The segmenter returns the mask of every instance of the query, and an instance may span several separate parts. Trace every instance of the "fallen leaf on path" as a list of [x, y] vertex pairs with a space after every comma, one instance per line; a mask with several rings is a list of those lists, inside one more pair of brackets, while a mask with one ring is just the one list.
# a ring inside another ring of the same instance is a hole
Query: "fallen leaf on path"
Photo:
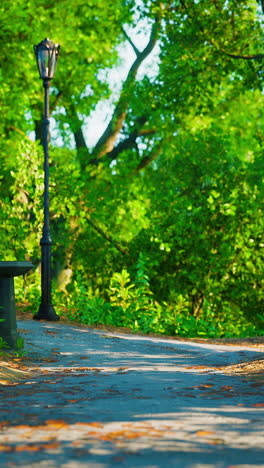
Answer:
[[216, 445], [225, 444], [225, 441], [222, 439], [210, 439], [208, 442], [208, 444], [212, 445]]
[[8, 452], [12, 451], [12, 447], [5, 445], [0, 445], [0, 453], [1, 451], [4, 452]]
[[261, 374], [263, 373], [264, 365], [264, 360], [257, 360], [253, 361], [247, 362], [231, 365], [228, 365], [224, 367], [220, 367], [222, 368], [220, 369], [226, 373], [243, 374]]
[[101, 423], [97, 422], [83, 423], [85, 422], [77, 422], [76, 425], [80, 426], [91, 427], [103, 428], [105, 426]]
[[195, 434], [200, 437], [206, 436], [209, 435], [215, 434], [215, 432], [211, 431], [207, 431], [199, 430], [201, 431], [197, 431]]
[[13, 385], [18, 385], [18, 383], [11, 382], [7, 380], [0, 380], [0, 385], [7, 385], [11, 386], [11, 385], [15, 386]]
[[196, 388], [201, 389], [201, 390], [206, 388], [210, 388], [214, 386], [213, 384], [206, 384], [202, 385], [195, 386], [192, 388]]
[[207, 369], [208, 367], [209, 366], [201, 365], [198, 365], [194, 366], [190, 366], [184, 368], [186, 369]]
[[41, 448], [48, 449], [55, 449], [59, 447], [60, 445], [60, 443], [56, 441], [57, 442], [52, 442], [47, 444], [43, 444], [41, 447]]
[[58, 359], [50, 358], [43, 358], [42, 361], [45, 362], [58, 362]]
[[104, 436], [100, 435], [102, 436], [98, 436], [98, 439], [102, 440], [100, 441], [104, 441], [111, 442], [112, 440], [112, 438], [108, 436]]
[[51, 443], [51, 442], [55, 442], [56, 441], [56, 437], [55, 439], [54, 435], [50, 435], [44, 436], [42, 434], [41, 439], [43, 441], [45, 441]]
[[32, 445], [18, 445], [20, 446], [17, 446], [13, 449], [17, 452], [26, 451], [34, 452], [42, 450], [40, 446]]
[[64, 428], [69, 426], [70, 425], [63, 420], [47, 420], [45, 421], [48, 426], [54, 428]]
[[9, 425], [9, 421], [4, 421], [0, 422], [0, 429], [4, 428], [4, 426], [8, 426]]
[[[96, 427], [101, 428], [105, 426], [101, 423], [97, 422], [92, 422], [90, 423], [89, 423], [84, 424], [92, 427]], [[80, 422], [79, 424], [81, 424]]]

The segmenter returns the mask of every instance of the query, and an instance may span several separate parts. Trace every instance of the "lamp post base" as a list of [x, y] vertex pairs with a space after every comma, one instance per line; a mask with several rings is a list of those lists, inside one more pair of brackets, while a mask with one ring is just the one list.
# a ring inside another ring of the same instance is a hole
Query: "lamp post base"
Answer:
[[57, 321], [61, 320], [60, 319], [60, 317], [56, 314], [54, 309], [52, 305], [42, 304], [40, 306], [37, 314], [33, 316], [33, 319], [38, 320]]

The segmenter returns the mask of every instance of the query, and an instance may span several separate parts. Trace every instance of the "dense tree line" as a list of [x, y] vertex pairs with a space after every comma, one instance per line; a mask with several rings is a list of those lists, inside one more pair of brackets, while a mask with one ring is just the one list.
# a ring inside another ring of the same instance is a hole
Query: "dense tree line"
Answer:
[[[128, 326], [146, 331], [214, 336], [263, 333], [263, 193], [262, 184], [263, 154], [263, 29], [264, 3], [251, 0], [192, 0], [158, 1], [116, 0], [110, 4], [104, 0], [44, 2], [19, 0], [13, 4], [4, 0], [0, 6], [1, 42], [0, 102], [2, 110], [0, 147], [1, 185], [0, 203], [1, 215], [1, 259], [6, 260], [30, 259], [37, 266], [40, 260], [39, 238], [42, 226], [42, 202], [43, 180], [41, 139], [42, 87], [38, 79], [32, 45], [47, 37], [61, 44], [61, 54], [51, 90], [51, 109], [57, 125], [51, 138], [51, 223], [54, 243], [53, 254], [54, 298], [58, 310], [87, 323], [103, 323]], [[93, 148], [86, 139], [85, 124], [99, 103], [112, 98], [112, 114]], [[119, 64], [118, 46], [128, 46], [135, 57], [117, 96], [113, 94], [108, 78], [109, 71]], [[18, 284], [20, 299], [36, 305], [39, 293], [39, 272], [35, 271]], [[158, 45], [159, 51], [157, 74], [138, 73]], [[144, 46], [139, 46], [135, 35], [141, 24]]]

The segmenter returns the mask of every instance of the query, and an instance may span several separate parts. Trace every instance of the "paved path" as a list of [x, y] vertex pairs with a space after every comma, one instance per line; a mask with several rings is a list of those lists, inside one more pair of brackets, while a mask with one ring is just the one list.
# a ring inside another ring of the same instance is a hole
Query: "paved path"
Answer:
[[18, 321], [18, 327], [25, 340], [29, 366], [31, 370], [29, 376], [15, 385], [0, 386], [0, 467], [48, 467], [83, 468], [129, 467], [232, 468], [264, 467], [264, 408], [264, 375], [229, 375], [219, 368], [228, 364], [263, 358], [261, 350], [236, 346], [221, 346], [113, 333], [55, 323], [28, 321]]

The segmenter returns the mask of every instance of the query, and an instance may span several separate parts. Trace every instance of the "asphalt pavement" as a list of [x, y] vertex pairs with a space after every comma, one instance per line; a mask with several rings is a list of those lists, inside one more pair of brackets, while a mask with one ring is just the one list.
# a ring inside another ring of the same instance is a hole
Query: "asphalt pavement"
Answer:
[[57, 323], [24, 320], [18, 322], [18, 328], [25, 341], [27, 373], [18, 375], [11, 383], [0, 387], [0, 468], [24, 467], [103, 468], [109, 467], [188, 468], [233, 468], [264, 467], [264, 395], [263, 391], [264, 377], [262, 373], [228, 373], [226, 366], [243, 362], [264, 359], [263, 348], [257, 349], [245, 346], [231, 346], [179, 341], [162, 338], [119, 333]]

